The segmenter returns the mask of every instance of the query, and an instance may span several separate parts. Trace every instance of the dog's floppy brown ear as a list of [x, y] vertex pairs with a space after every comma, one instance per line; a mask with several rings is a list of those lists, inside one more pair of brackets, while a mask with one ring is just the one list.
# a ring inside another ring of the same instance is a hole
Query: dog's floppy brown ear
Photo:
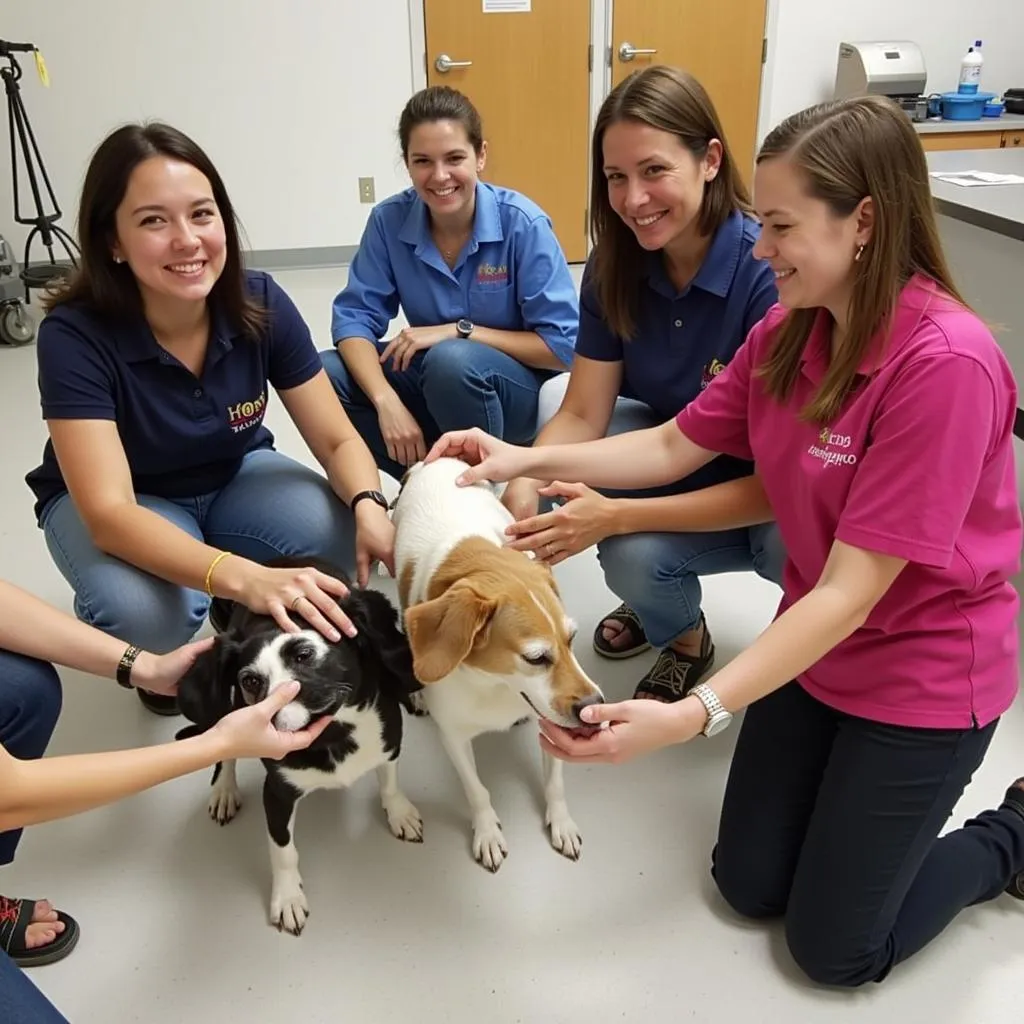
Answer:
[[420, 683], [427, 684], [439, 681], [460, 665], [470, 652], [478, 636], [488, 626], [497, 608], [497, 600], [482, 595], [464, 584], [457, 584], [435, 599], [410, 607], [405, 614], [406, 631], [412, 652], [414, 672]]

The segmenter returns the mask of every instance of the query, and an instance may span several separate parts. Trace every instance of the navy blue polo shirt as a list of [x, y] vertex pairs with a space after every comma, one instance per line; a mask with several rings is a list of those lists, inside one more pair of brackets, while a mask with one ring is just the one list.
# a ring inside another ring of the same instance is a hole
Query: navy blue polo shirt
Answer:
[[571, 365], [579, 317], [576, 289], [550, 220], [541, 208], [518, 192], [481, 182], [477, 183], [473, 233], [452, 269], [445, 263], [431, 235], [429, 212], [412, 187], [383, 201], [372, 210], [344, 288], [334, 301], [332, 313], [332, 338], [335, 343], [354, 336], [378, 343], [401, 308], [411, 327], [453, 323], [463, 318], [493, 329], [536, 332], [566, 368]]
[[[735, 210], [715, 233], [701, 267], [691, 282], [680, 292], [668, 277], [661, 252], [646, 253], [634, 335], [629, 341], [616, 334], [605, 321], [587, 266], [581, 288], [580, 324], [575, 353], [594, 360], [622, 363], [623, 373], [620, 395], [647, 403], [664, 421], [672, 418], [698, 396], [736, 353], [750, 330], [778, 299], [773, 273], [767, 262], [754, 258], [752, 251], [760, 231], [757, 222]], [[687, 480], [695, 487], [750, 473], [750, 465], [722, 455]]]
[[[273, 446], [273, 436], [263, 423], [269, 397], [268, 384], [279, 391], [299, 386], [314, 377], [323, 367], [308, 328], [292, 301], [267, 273], [247, 271], [246, 282], [250, 295], [270, 313], [268, 326], [259, 339], [246, 335], [240, 326], [229, 323], [219, 308], [211, 308], [211, 335], [205, 363], [199, 378], [159, 345], [144, 319], [115, 323], [105, 321], [80, 303], [58, 305], [40, 324], [37, 344], [38, 378], [43, 418], [115, 421], [127, 457], [136, 493], [171, 498], [198, 496], [219, 490], [231, 480], [247, 452]], [[67, 490], [50, 441], [46, 443], [42, 463], [25, 478], [35, 496], [37, 520], [48, 502]]]

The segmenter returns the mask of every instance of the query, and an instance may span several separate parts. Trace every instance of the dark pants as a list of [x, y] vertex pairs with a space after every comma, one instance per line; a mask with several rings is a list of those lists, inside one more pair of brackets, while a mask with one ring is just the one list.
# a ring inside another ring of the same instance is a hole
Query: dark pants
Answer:
[[[0, 649], [0, 744], [10, 754], [22, 760], [38, 759], [43, 755], [54, 730], [62, 705], [61, 685], [56, 670], [49, 664]], [[0, 1020], [5, 1024], [66, 1024], [65, 1019], [4, 953], [0, 951]], [[0, 866], [11, 862], [21, 835], [21, 829], [0, 833]]]
[[1007, 808], [985, 811], [956, 831], [937, 838], [990, 744], [996, 722], [982, 729], [938, 730], [889, 726], [840, 713], [813, 699], [795, 681], [747, 708], [729, 774], [712, 871], [722, 896], [738, 913], [751, 918], [784, 917], [788, 947], [800, 968], [816, 983], [846, 987], [884, 979], [896, 964], [914, 955], [936, 937], [964, 907], [997, 897], [1024, 866], [1024, 817]]

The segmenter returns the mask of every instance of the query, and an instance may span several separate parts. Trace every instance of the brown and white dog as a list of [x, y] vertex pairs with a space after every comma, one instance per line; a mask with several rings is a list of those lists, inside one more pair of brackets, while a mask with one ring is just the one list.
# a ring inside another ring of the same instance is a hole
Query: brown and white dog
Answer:
[[[412, 653], [414, 673], [424, 689], [417, 695], [439, 728], [443, 742], [464, 787], [472, 813], [474, 858], [491, 871], [498, 870], [508, 850], [490, 795], [478, 776], [471, 743], [480, 733], [506, 730], [524, 717], [543, 718], [568, 728], [592, 732], [580, 719], [581, 709], [604, 699], [597, 685], [583, 672], [571, 649], [576, 627], [566, 615], [550, 567], [505, 546], [505, 527], [514, 520], [487, 483], [460, 488], [455, 480], [467, 465], [457, 459], [443, 458], [429, 464], [419, 463], [407, 472], [394, 511], [399, 596]], [[573, 861], [579, 857], [582, 836], [566, 805], [562, 762], [543, 753], [546, 822], [554, 848]]]

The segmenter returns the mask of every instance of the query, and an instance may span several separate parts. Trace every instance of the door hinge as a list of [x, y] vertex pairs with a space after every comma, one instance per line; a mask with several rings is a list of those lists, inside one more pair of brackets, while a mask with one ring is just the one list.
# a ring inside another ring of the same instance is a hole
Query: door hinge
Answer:
[[589, 227], [589, 207], [586, 207], [584, 211], [584, 227], [583, 232], [585, 238], [588, 237]]
[[588, 67], [588, 72], [593, 72], [593, 56], [594, 48], [592, 43], [588, 45], [588, 55], [587, 59]]
[[761, 63], [765, 65], [767, 58], [767, 38], [763, 36], [762, 42], [762, 46]]
[[613, 65], [613, 60], [612, 47], [608, 46], [606, 49], [606, 66], [610, 69]]

